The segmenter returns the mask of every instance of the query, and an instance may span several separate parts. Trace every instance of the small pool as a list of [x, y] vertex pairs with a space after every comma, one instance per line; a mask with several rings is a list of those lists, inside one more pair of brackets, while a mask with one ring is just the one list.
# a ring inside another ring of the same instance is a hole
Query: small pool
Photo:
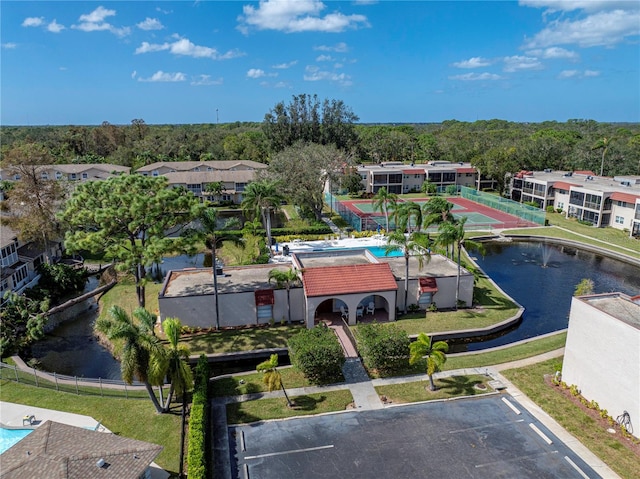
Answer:
[[0, 428], [0, 454], [3, 453], [8, 449], [17, 443], [33, 431], [32, 429], [10, 429]]

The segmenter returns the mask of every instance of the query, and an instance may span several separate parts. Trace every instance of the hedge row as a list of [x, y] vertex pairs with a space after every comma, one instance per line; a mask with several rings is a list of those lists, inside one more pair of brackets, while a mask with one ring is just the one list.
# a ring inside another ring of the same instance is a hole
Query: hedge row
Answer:
[[395, 324], [390, 326], [383, 326], [376, 323], [359, 325], [356, 331], [356, 339], [358, 343], [358, 350], [363, 359], [365, 365], [368, 369], [377, 370], [380, 375], [385, 376], [392, 375], [396, 372], [404, 368], [408, 364], [409, 354], [409, 347], [410, 341], [406, 332]]
[[296, 334], [287, 341], [292, 364], [300, 370], [311, 383], [318, 384], [326, 384], [340, 379], [345, 358], [337, 336], [323, 323], [311, 329], [306, 329]]
[[189, 479], [207, 479], [206, 442], [206, 433], [208, 421], [207, 414], [207, 393], [209, 374], [209, 366], [207, 358], [203, 353], [200, 357], [195, 369], [193, 400], [189, 419], [188, 450], [187, 454], [188, 474]]
[[[273, 237], [280, 236], [295, 236], [299, 237], [305, 235], [325, 235], [334, 233], [328, 225], [318, 225], [316, 226], [310, 226], [303, 228], [272, 228], [271, 232]], [[227, 237], [231, 236], [241, 238], [243, 234], [242, 230], [224, 230], [215, 232], [220, 237]], [[261, 235], [265, 235], [267, 233], [263, 228], [256, 231]]]

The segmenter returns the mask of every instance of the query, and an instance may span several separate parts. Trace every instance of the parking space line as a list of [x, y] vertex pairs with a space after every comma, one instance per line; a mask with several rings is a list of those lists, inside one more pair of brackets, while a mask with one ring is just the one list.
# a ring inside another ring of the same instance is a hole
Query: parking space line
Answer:
[[540, 430], [535, 424], [531, 423], [529, 425], [545, 442], [550, 445], [554, 442]]
[[454, 434], [469, 431], [487, 428], [504, 426], [511, 425], [517, 423], [524, 422], [524, 419], [518, 419], [520, 420], [495, 423], [485, 424], [468, 428], [453, 430], [449, 431], [450, 434]]
[[501, 398], [501, 399], [516, 415], [520, 415], [521, 413], [509, 400], [504, 397]]
[[240, 433], [241, 452], [246, 452], [245, 440], [244, 435], [244, 431], [241, 430]]
[[479, 468], [490, 467], [498, 464], [521, 461], [523, 459], [528, 459], [537, 458], [551, 454], [557, 454], [559, 451], [552, 451], [548, 452], [538, 453], [532, 454], [519, 456], [514, 458], [501, 460], [488, 463], [480, 464], [475, 465], [475, 468]]
[[267, 457], [282, 455], [291, 454], [295, 453], [308, 452], [318, 450], [333, 448], [335, 445], [324, 445], [326, 446], [321, 446], [294, 450], [269, 453], [259, 455], [251, 456], [247, 456], [243, 459], [247, 460], [256, 459]]
[[590, 479], [589, 476], [582, 471], [568, 456], [564, 456], [565, 460], [585, 479]]

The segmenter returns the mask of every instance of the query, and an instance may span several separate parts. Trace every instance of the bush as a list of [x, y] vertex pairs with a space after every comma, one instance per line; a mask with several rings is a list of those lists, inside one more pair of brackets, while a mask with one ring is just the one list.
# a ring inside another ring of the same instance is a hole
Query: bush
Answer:
[[391, 375], [407, 366], [409, 355], [409, 339], [406, 332], [395, 324], [390, 326], [384, 326], [374, 323], [359, 326], [356, 333], [359, 352], [363, 359], [365, 366], [369, 369], [376, 369], [380, 375]]
[[553, 205], [548, 205], [546, 208], [546, 212], [551, 213], [553, 213], [555, 211]]
[[187, 461], [188, 475], [189, 479], [207, 479], [207, 474], [206, 433], [208, 426], [208, 419], [207, 415], [209, 368], [207, 357], [203, 354], [199, 359], [195, 369], [195, 376], [193, 397], [189, 421], [189, 431]]
[[326, 325], [319, 325], [314, 328], [301, 331], [288, 340], [289, 353], [292, 364], [301, 371], [310, 382], [317, 384], [326, 384], [340, 379], [345, 358], [337, 337]]

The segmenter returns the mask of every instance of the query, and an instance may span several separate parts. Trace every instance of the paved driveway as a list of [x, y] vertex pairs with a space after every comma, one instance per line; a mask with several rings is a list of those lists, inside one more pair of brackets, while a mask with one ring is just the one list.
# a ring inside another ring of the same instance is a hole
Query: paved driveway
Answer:
[[232, 476], [239, 479], [336, 478], [457, 478], [579, 479], [600, 477], [533, 417], [508, 394], [480, 398], [410, 405], [368, 411], [344, 413], [263, 423], [229, 428]]

